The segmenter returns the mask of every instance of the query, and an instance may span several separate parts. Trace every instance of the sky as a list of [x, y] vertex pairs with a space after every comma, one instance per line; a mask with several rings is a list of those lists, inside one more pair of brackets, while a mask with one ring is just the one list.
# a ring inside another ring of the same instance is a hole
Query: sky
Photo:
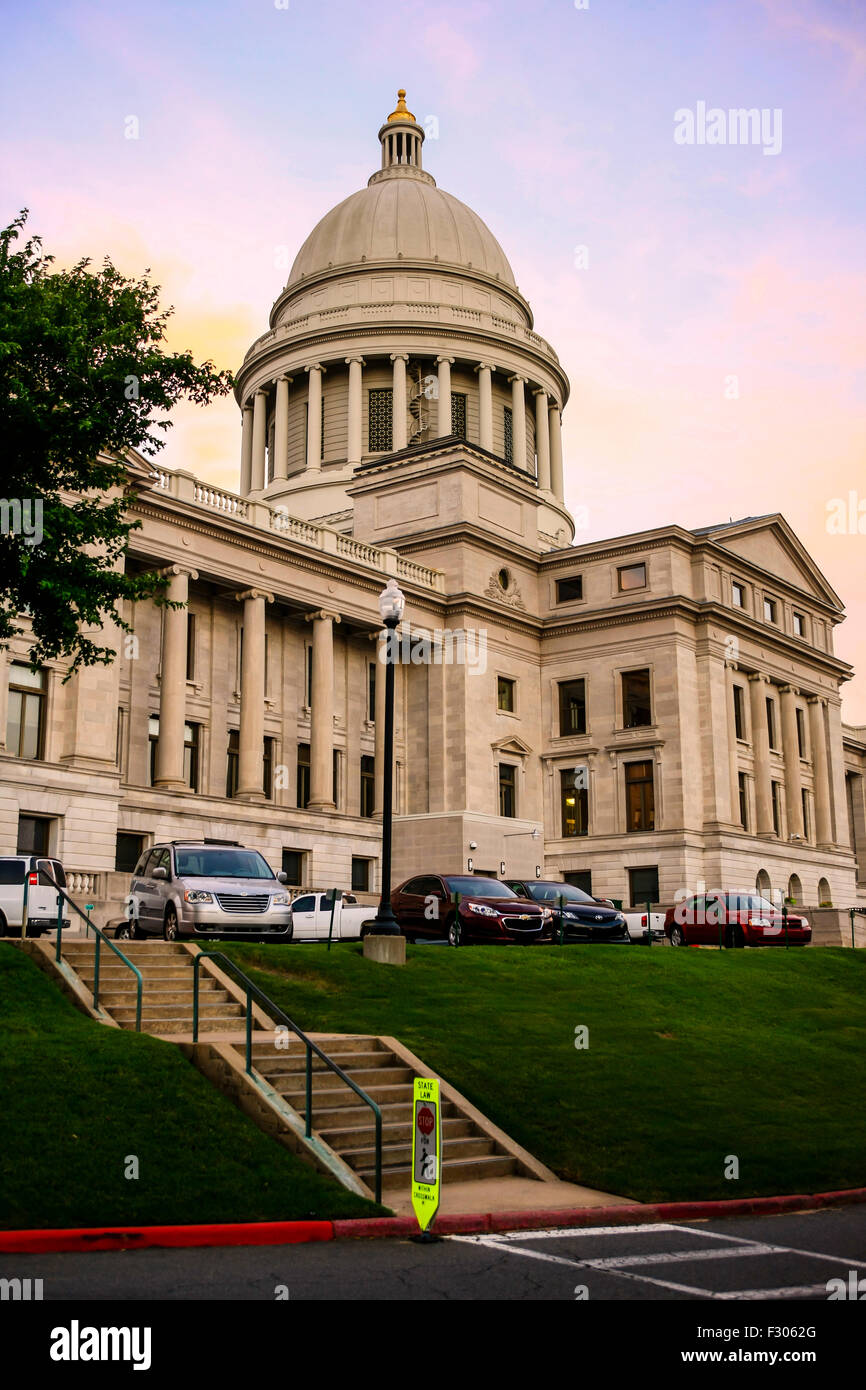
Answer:
[[[129, 276], [149, 270], [171, 306], [170, 346], [234, 369], [262, 331], [299, 245], [328, 209], [363, 185], [379, 164], [378, 129], [405, 85], [409, 107], [429, 131], [423, 161], [440, 186], [472, 206], [501, 241], [542, 335], [554, 346], [572, 384], [563, 422], [567, 505], [587, 515], [579, 543], [675, 522], [690, 527], [780, 510], [848, 608], [835, 651], [861, 673], [843, 689], [843, 716], [866, 724], [866, 235], [866, 4], [861, 0], [439, 0], [434, 5], [340, 0], [155, 0], [126, 4], [32, 1], [6, 12], [0, 75], [0, 190], [4, 225], [26, 205], [31, 227], [61, 264], [107, 255]], [[231, 397], [206, 408], [180, 407], [161, 461], [234, 490], [238, 484], [240, 433], [237, 406]], [[732, 141], [728, 112], [742, 107], [765, 113], [753, 140]]]

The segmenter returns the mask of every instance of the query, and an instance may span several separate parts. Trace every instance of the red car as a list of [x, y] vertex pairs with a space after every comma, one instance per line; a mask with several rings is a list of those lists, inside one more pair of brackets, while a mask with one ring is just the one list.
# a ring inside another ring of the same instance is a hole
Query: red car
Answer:
[[[786, 946], [785, 918], [781, 909], [773, 906], [767, 899], [753, 892], [733, 893], [714, 891], [684, 899], [666, 913], [664, 928], [672, 946], [719, 945], [720, 932], [725, 947], [763, 946]], [[787, 945], [808, 945], [811, 941], [811, 926], [802, 916], [789, 911], [787, 915]]]
[[404, 882], [392, 892], [391, 904], [401, 930], [408, 941], [425, 940], [446, 940], [453, 946], [469, 942], [526, 943], [551, 939], [551, 914], [549, 909], [519, 897], [504, 883], [496, 879], [465, 875], [418, 875]]

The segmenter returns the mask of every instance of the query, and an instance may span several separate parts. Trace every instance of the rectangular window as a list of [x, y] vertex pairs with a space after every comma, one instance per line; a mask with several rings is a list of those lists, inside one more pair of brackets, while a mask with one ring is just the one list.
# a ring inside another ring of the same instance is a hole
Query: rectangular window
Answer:
[[628, 870], [629, 882], [630, 902], [633, 907], [640, 909], [645, 908], [647, 903], [656, 904], [660, 902], [658, 866], [649, 866], [648, 867], [632, 868]]
[[305, 664], [306, 675], [305, 686], [306, 706], [311, 709], [312, 703], [313, 661], [313, 649], [311, 644], [306, 647]]
[[50, 852], [49, 847], [51, 820], [47, 818], [24, 815], [20, 815], [18, 820], [17, 843], [16, 853], [25, 855], [30, 854], [47, 856]]
[[798, 747], [799, 757], [802, 759], [806, 757], [806, 739], [805, 718], [804, 711], [798, 707], [795, 712], [796, 716], [796, 720]]
[[310, 745], [305, 743], [299, 743], [297, 750], [297, 806], [301, 809], [306, 808], [310, 799]]
[[144, 850], [145, 840], [144, 835], [125, 832], [117, 832], [116, 839], [115, 871], [133, 874], [137, 863]]
[[573, 769], [560, 770], [561, 814], [561, 833], [564, 838], [584, 836], [588, 835], [588, 793], [586, 789], [575, 789], [575, 775]]
[[332, 800], [337, 808], [340, 804], [339, 790], [340, 774], [340, 757], [339, 750], [333, 748], [332, 753]]
[[155, 785], [156, 762], [159, 734], [159, 717], [155, 715], [150, 715], [148, 722], [149, 762], [149, 785]]
[[452, 393], [451, 402], [451, 433], [461, 438], [467, 438], [467, 395], [460, 393]]
[[646, 587], [647, 581], [645, 562], [618, 568], [618, 592], [625, 592]]
[[734, 684], [733, 689], [734, 715], [735, 721], [735, 735], [738, 740], [745, 740], [745, 719], [744, 692], [742, 687]]
[[732, 604], [734, 607], [745, 608], [745, 587], [741, 582], [732, 581]]
[[40, 761], [44, 755], [44, 737], [46, 672], [40, 669], [34, 670], [22, 663], [11, 663], [10, 670], [7, 725], [6, 750], [11, 756]]
[[561, 737], [572, 735], [581, 735], [586, 733], [586, 710], [585, 681], [582, 679], [559, 683], [559, 733]]
[[625, 764], [625, 779], [627, 830], [631, 832], [652, 831], [655, 825], [653, 764], [650, 760]]
[[775, 707], [775, 701], [770, 697], [766, 697], [766, 713], [769, 748], [775, 750], [777, 746], [776, 740], [777, 734], [776, 728]]
[[777, 836], [781, 836], [781, 786], [777, 781], [771, 781], [771, 795], [772, 813], [774, 832]]
[[[324, 459], [325, 425], [325, 398], [323, 393], [321, 399], [321, 423], [320, 427], [321, 433], [320, 459]], [[308, 451], [309, 413], [309, 403], [305, 403], [304, 408], [304, 457], [306, 458]]]
[[804, 788], [801, 793], [804, 839], [809, 842], [811, 838], [809, 792]]
[[265, 735], [263, 742], [263, 791], [267, 799], [272, 799], [273, 793], [273, 771], [275, 738]]
[[375, 810], [375, 758], [370, 755], [362, 755], [360, 770], [360, 813], [362, 817], [373, 817]]
[[513, 434], [513, 410], [509, 407], [504, 407], [504, 458], [506, 462], [513, 463], [514, 459]]
[[563, 879], [565, 883], [578, 888], [592, 896], [592, 876], [590, 870], [580, 870], [578, 871], [568, 871], [563, 874]]
[[514, 765], [504, 764], [499, 764], [498, 774], [499, 780], [499, 813], [501, 817], [514, 818], [516, 814], [516, 769]]
[[196, 654], [196, 617], [194, 613], [188, 612], [187, 617], [186, 669], [186, 680], [191, 681], [195, 680]]
[[393, 449], [393, 393], [391, 387], [382, 389], [371, 389], [368, 394], [368, 434], [369, 452], [387, 452]]
[[232, 798], [236, 796], [238, 787], [239, 757], [239, 730], [230, 730], [228, 736], [227, 763], [226, 790], [226, 798]]
[[583, 599], [582, 575], [574, 575], [556, 581], [556, 603], [559, 604]]
[[305, 855], [303, 851], [284, 848], [282, 852], [281, 870], [287, 874], [288, 883], [289, 887], [302, 887], [304, 882], [304, 867]]
[[795, 612], [793, 615], [793, 627], [794, 635], [801, 639], [805, 637], [805, 620], [803, 615]]
[[367, 701], [367, 717], [370, 722], [375, 722], [377, 662], [370, 662], [368, 668]]
[[198, 792], [199, 772], [200, 725], [188, 723], [184, 725], [184, 780], [187, 786], [194, 792]]
[[365, 858], [353, 857], [351, 869], [351, 887], [353, 892], [370, 892], [370, 871], [371, 861]]
[[628, 728], [648, 726], [652, 724], [652, 715], [650, 693], [650, 671], [646, 669], [622, 674], [623, 727]]
[[501, 676], [497, 676], [497, 709], [505, 712], [514, 712], [515, 704], [515, 680]]
[[746, 774], [739, 772], [738, 777], [739, 817], [741, 827], [748, 830], [748, 790]]
[[776, 624], [777, 620], [777, 605], [775, 599], [764, 597], [763, 608], [764, 618], [767, 623]]

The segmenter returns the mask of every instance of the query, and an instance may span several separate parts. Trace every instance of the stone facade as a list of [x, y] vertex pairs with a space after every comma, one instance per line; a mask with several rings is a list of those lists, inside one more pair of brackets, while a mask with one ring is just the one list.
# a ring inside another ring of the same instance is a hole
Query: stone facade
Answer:
[[[378, 592], [394, 576], [407, 596], [396, 704], [395, 880], [424, 869], [574, 877], [607, 897], [668, 902], [693, 886], [766, 887], [808, 904], [866, 902], [866, 731], [842, 727], [839, 690], [852, 671], [832, 653], [843, 605], [779, 514], [690, 531], [674, 526], [578, 546], [565, 504], [560, 419], [570, 387], [554, 351], [538, 334], [500, 246], [472, 211], [440, 191], [421, 165], [422, 129], [400, 109], [382, 129], [382, 169], [311, 233], [272, 312], [270, 330], [252, 346], [238, 374], [240, 490], [230, 494], [192, 476], [130, 459], [132, 532], [127, 565], [166, 571], [175, 611], [144, 602], [126, 614], [134, 634], [108, 633], [118, 660], [63, 682], [63, 663], [50, 663], [30, 696], [19, 689], [26, 642], [12, 643], [0, 682], [0, 728], [10, 739], [0, 757], [0, 852], [14, 851], [22, 835], [42, 835], [75, 875], [75, 890], [108, 916], [128, 889], [126, 862], [137, 846], [186, 835], [236, 839], [257, 847], [300, 886], [379, 887], [384, 669], [378, 662]], [[11, 710], [38, 701], [39, 748], [25, 748]], [[574, 787], [573, 768], [586, 769], [586, 789]]]

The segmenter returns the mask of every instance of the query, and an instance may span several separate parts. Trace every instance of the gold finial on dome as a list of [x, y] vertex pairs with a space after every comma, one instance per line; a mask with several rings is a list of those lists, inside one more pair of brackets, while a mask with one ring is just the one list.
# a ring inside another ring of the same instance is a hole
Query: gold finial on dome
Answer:
[[402, 88], [398, 90], [398, 103], [396, 108], [388, 117], [388, 122], [399, 121], [408, 121], [415, 122], [415, 116], [407, 109], [405, 100], [406, 94], [406, 90]]

